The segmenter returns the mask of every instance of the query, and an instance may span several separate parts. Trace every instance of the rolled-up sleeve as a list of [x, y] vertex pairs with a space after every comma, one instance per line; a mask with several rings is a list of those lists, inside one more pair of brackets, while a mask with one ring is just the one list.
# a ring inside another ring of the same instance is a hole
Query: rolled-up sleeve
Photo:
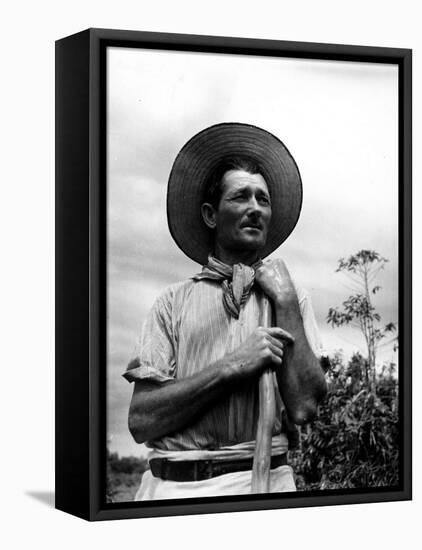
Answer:
[[145, 380], [150, 380], [159, 383], [174, 379], [176, 374], [176, 367], [174, 343], [174, 337], [172, 329], [171, 305], [171, 297], [166, 294], [157, 299], [143, 324], [140, 336], [131, 359], [123, 376], [127, 380], [131, 382]]

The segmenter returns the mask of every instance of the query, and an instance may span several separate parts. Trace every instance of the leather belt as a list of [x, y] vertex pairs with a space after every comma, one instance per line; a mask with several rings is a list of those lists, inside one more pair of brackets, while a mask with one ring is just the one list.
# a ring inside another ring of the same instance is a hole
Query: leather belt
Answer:
[[[179, 481], [199, 481], [234, 472], [252, 470], [253, 464], [253, 458], [234, 460], [200, 460], [178, 461], [171, 461], [165, 458], [154, 458], [149, 461], [152, 474], [156, 477], [164, 480]], [[283, 465], [287, 465], [287, 453], [280, 455], [271, 457], [271, 470]]]

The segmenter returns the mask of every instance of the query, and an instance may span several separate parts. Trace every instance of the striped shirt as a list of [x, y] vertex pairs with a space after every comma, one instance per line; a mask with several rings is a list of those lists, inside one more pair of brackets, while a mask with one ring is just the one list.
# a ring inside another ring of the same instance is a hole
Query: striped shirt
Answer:
[[[259, 295], [253, 288], [237, 319], [228, 314], [223, 304], [223, 294], [220, 282], [205, 279], [197, 281], [190, 279], [168, 287], [155, 302], [144, 323], [134, 356], [123, 376], [130, 382], [148, 379], [160, 383], [170, 380], [186, 378], [204, 369], [235, 349], [257, 328], [259, 315]], [[253, 441], [255, 437], [258, 415], [258, 389], [256, 382], [231, 394], [213, 406], [197, 420], [179, 431], [148, 442], [147, 446], [158, 451], [191, 451], [206, 450], [211, 451]], [[320, 356], [321, 346], [318, 330], [308, 294], [302, 289], [296, 287], [301, 312], [308, 341], [315, 354]], [[278, 403], [273, 435], [287, 449], [287, 436], [283, 433], [281, 419], [283, 404], [277, 390]]]

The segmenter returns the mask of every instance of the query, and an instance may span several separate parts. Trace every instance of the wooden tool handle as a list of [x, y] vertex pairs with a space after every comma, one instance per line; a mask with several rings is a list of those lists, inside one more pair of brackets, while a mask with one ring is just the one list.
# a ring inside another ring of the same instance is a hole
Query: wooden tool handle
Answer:
[[[253, 463], [251, 493], [260, 493], [269, 492], [270, 486], [270, 470], [272, 439], [272, 433], [275, 420], [276, 405], [275, 400], [275, 392], [273, 379], [273, 375], [271, 369], [267, 369], [262, 374], [259, 381], [259, 414], [256, 437], [256, 444]], [[264, 294], [261, 302], [260, 321], [260, 326], [270, 327], [272, 323], [272, 316], [271, 305], [267, 297]]]

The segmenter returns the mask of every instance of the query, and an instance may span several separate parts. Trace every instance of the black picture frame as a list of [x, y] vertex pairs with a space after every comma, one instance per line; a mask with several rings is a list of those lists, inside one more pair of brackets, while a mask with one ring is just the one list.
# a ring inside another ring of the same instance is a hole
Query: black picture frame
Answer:
[[[98, 29], [89, 29], [56, 42], [56, 508], [88, 520], [100, 520], [222, 512], [405, 500], [412, 499], [411, 386], [411, 246], [412, 82], [412, 51], [408, 49], [326, 44]], [[106, 115], [106, 48], [123, 47], [284, 57], [318, 60], [336, 60], [397, 64], [399, 77], [399, 317], [400, 333], [399, 354], [400, 376], [399, 398], [401, 443], [400, 448], [400, 485], [396, 488], [379, 488], [348, 490], [334, 490], [292, 494], [282, 498], [275, 494], [217, 498], [143, 502], [107, 503], [105, 496], [106, 462], [106, 269]]]

